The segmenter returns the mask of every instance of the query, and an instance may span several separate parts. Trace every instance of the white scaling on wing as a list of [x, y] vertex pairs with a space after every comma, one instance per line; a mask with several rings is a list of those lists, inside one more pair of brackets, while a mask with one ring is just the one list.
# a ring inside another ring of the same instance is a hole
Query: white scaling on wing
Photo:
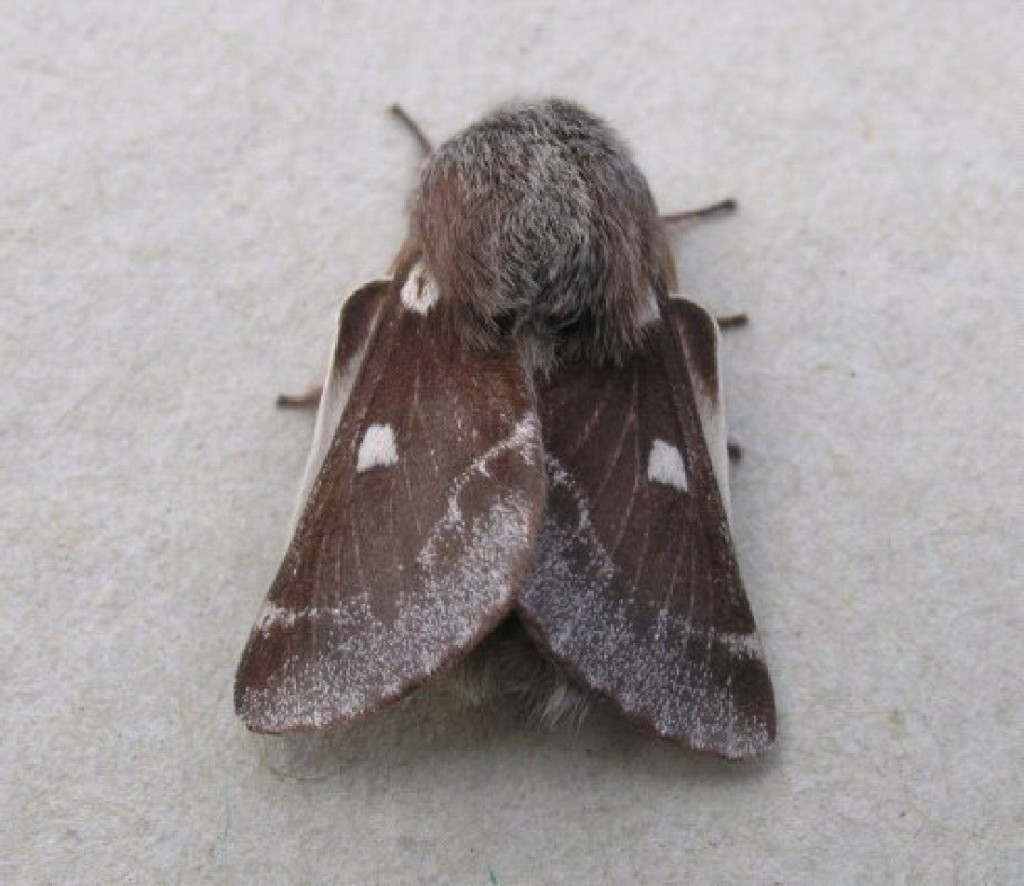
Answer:
[[518, 452], [526, 464], [532, 465], [537, 455], [537, 443], [539, 439], [539, 426], [537, 418], [533, 413], [527, 413], [515, 426], [510, 434], [490, 447], [486, 452], [479, 456], [453, 481], [449, 491], [447, 513], [432, 530], [417, 557], [419, 564], [428, 570], [433, 569], [437, 537], [440, 533], [463, 529], [463, 517], [459, 499], [465, 486], [476, 476], [490, 477], [489, 466], [492, 461], [508, 452]]
[[649, 480], [671, 486], [679, 491], [688, 491], [688, 481], [685, 465], [680, 452], [675, 446], [663, 440], [657, 439], [653, 441], [650, 451], [647, 476]]
[[714, 638], [728, 649], [733, 655], [753, 658], [763, 663], [765, 659], [762, 645], [759, 636], [756, 632], [744, 633], [730, 632], [715, 633]]
[[[591, 525], [586, 495], [552, 455], [546, 455], [549, 496], [568, 494], [571, 504], [564, 512], [549, 510], [537, 546], [537, 565], [520, 599], [529, 620], [540, 625], [557, 659], [571, 661], [580, 682], [601, 695], [613, 695], [623, 712], [646, 719], [660, 736], [683, 740], [697, 750], [713, 751], [729, 758], [747, 757], [768, 747], [772, 740], [765, 718], [736, 704], [743, 690], [733, 685], [731, 675], [739, 672], [735, 659], [753, 659], [763, 665], [763, 654], [756, 632], [716, 632], [710, 624], [662, 608], [653, 627], [637, 618], [635, 605], [609, 591], [620, 579], [617, 568]], [[715, 642], [725, 647], [731, 662], [722, 674], [724, 681], [713, 672], [710, 652]], [[690, 646], [709, 649], [707, 657], [686, 655]]]
[[378, 466], [392, 466], [398, 463], [398, 456], [393, 429], [389, 424], [372, 424], [367, 428], [361, 441], [357, 459], [357, 472], [362, 472]]
[[435, 281], [427, 272], [422, 263], [417, 263], [409, 273], [401, 291], [401, 300], [404, 306], [415, 312], [425, 315], [438, 299], [438, 292]]
[[256, 629], [265, 636], [269, 634], [272, 628], [282, 624], [288, 628], [292, 627], [297, 619], [305, 614], [297, 610], [279, 606], [268, 600], [263, 603], [255, 624]]

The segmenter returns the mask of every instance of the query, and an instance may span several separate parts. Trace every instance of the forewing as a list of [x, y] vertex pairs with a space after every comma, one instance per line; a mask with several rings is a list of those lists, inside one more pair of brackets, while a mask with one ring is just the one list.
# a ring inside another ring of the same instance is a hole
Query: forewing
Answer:
[[533, 574], [522, 597], [519, 612], [537, 642], [574, 678], [661, 736], [730, 758], [748, 757], [766, 749], [775, 737], [775, 715], [771, 684], [731, 542], [727, 516], [704, 435], [680, 329], [687, 321], [664, 303], [659, 310], [671, 319], [653, 321], [646, 346], [623, 366], [569, 365], [538, 389], [548, 485], [548, 501]]
[[389, 280], [378, 280], [365, 285], [348, 296], [339, 311], [334, 342], [323, 386], [311, 445], [292, 521], [290, 535], [294, 532], [336, 432], [377, 325], [391, 284]]
[[531, 390], [518, 351], [482, 353], [462, 348], [427, 279], [418, 267], [388, 287], [383, 304], [331, 442], [310, 492], [293, 538], [242, 657], [235, 683], [236, 710], [251, 729], [268, 733], [305, 730], [355, 718], [402, 696], [481, 640], [509, 611], [530, 569], [545, 495], [540, 436]]
[[728, 516], [730, 509], [729, 474], [729, 460], [722, 385], [718, 356], [721, 335], [716, 320], [702, 307], [689, 299], [673, 298], [662, 305], [662, 311], [675, 330], [682, 347], [704, 439], [714, 470], [722, 501]]

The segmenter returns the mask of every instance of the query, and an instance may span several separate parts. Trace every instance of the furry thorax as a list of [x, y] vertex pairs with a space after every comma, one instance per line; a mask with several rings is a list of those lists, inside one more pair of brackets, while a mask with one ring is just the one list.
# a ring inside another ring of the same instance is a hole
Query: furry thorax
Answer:
[[442, 144], [426, 161], [413, 201], [409, 238], [396, 264], [400, 273], [422, 258], [459, 330], [470, 345], [493, 349], [512, 336], [522, 345], [533, 367], [548, 372], [556, 363], [576, 359], [620, 362], [642, 341], [644, 325], [657, 315], [656, 302], [675, 287], [674, 267], [663, 226], [648, 184], [619, 137], [605, 124], [571, 102], [552, 100], [500, 109]]

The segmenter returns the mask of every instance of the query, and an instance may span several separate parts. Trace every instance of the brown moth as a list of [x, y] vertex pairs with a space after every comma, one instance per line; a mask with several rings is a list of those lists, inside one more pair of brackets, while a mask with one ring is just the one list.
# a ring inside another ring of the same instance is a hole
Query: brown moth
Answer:
[[768, 749], [775, 737], [774, 693], [730, 538], [726, 442], [717, 359], [719, 331], [714, 319], [692, 302], [671, 297], [677, 283], [665, 227], [644, 177], [613, 130], [575, 104], [553, 100], [498, 110], [428, 154], [414, 199], [409, 234], [389, 277], [359, 288], [343, 305], [291, 541], [241, 658], [235, 685], [235, 710], [251, 730], [270, 734], [311, 730], [369, 715], [444, 672], [455, 674], [465, 696], [478, 700], [499, 691], [526, 694], [546, 720], [576, 711], [591, 697], [603, 699], [659, 736], [728, 758], [748, 758]]

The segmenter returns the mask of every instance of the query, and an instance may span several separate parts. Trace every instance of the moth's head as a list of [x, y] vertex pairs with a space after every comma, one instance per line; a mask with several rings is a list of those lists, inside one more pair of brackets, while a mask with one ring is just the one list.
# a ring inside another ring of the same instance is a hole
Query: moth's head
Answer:
[[442, 144], [426, 162], [413, 205], [410, 240], [437, 284], [440, 297], [451, 307], [462, 335], [475, 344], [494, 346], [511, 336], [519, 337], [534, 353], [541, 368], [576, 357], [621, 361], [643, 340], [645, 323], [658, 314], [654, 305], [674, 284], [674, 272], [665, 232], [647, 182], [618, 136], [603, 122], [569, 101], [552, 100], [500, 109]]

